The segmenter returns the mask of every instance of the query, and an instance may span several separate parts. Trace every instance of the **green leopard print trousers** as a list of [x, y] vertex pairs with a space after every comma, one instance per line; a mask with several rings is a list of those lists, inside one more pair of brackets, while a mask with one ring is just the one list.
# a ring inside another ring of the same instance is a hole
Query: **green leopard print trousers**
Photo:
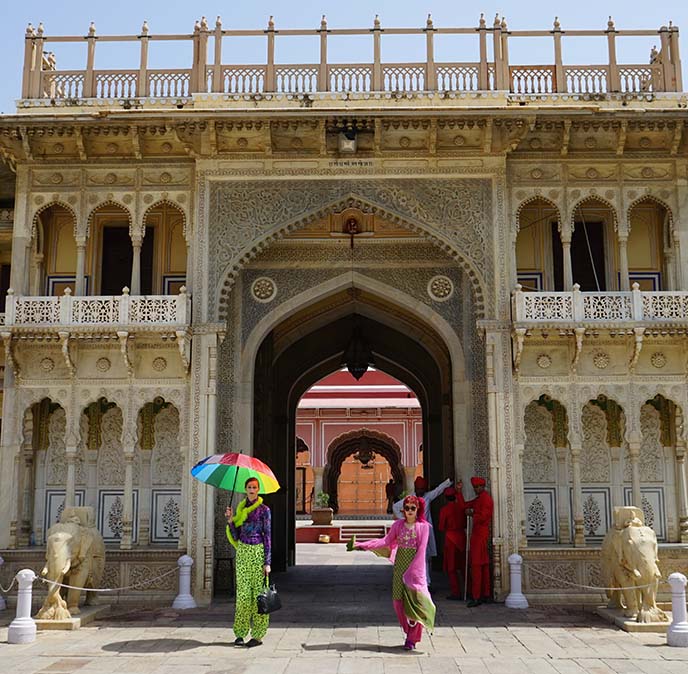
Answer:
[[236, 592], [235, 615], [233, 630], [236, 637], [246, 638], [250, 632], [252, 637], [261, 641], [267, 632], [269, 621], [269, 615], [260, 615], [257, 611], [257, 597], [264, 587], [265, 579], [263, 568], [264, 564], [264, 548], [263, 543], [252, 545], [239, 542], [236, 553]]

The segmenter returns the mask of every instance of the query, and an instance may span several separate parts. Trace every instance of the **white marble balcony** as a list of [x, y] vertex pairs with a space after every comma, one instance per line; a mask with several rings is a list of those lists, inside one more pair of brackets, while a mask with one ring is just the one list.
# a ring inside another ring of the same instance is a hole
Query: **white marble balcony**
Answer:
[[592, 292], [581, 292], [578, 285], [574, 285], [572, 291], [562, 292], [524, 292], [519, 284], [512, 294], [512, 319], [515, 324], [523, 326], [556, 326], [584, 325], [651, 324], [682, 325], [688, 323], [688, 291], [658, 291], [648, 292], [640, 291], [638, 284], [634, 283], [631, 291]]
[[183, 286], [178, 295], [159, 295], [131, 296], [127, 288], [123, 288], [123, 294], [118, 296], [73, 296], [68, 288], [63, 296], [16, 296], [10, 288], [8, 292], [3, 324], [7, 328], [31, 328], [60, 329], [84, 327], [88, 328], [123, 329], [133, 328], [144, 329], [177, 328], [189, 326], [191, 316], [191, 299]]

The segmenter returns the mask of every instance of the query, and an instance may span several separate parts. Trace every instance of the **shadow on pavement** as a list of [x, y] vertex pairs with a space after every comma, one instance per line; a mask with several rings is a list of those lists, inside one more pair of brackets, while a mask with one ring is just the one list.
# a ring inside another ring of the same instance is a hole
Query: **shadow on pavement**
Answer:
[[353, 644], [345, 642], [311, 645], [304, 643], [301, 644], [302, 649], [307, 652], [332, 651], [347, 652], [360, 651], [395, 654], [404, 653], [401, 643], [399, 646], [386, 646], [371, 644]]
[[[102, 646], [102, 650], [123, 653], [169, 653], [190, 650], [200, 647], [205, 647], [211, 644], [193, 639], [184, 639], [163, 638], [159, 639], [151, 639], [122, 641], [109, 643]], [[233, 644], [227, 643], [214, 643], [211, 645], [226, 646], [233, 646]]]

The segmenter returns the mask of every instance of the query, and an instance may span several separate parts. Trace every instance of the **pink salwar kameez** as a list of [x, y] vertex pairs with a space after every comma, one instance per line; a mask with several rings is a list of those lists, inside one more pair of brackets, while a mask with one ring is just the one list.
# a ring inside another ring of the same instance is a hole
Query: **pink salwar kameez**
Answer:
[[421, 640], [423, 625], [431, 633], [434, 627], [435, 609], [427, 585], [425, 555], [431, 526], [426, 520], [419, 520], [409, 528], [403, 520], [396, 520], [384, 538], [354, 544], [354, 549], [369, 550], [380, 556], [388, 557], [395, 566], [393, 589], [393, 606], [401, 627], [406, 637], [406, 642], [412, 647]]

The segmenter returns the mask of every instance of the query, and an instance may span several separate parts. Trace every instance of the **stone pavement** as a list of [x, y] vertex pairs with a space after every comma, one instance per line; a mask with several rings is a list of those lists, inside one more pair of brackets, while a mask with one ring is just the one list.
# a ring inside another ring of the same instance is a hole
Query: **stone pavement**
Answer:
[[0, 672], [22, 674], [74, 673], [83, 674], [376, 674], [510, 674], [575, 674], [688, 673], [688, 649], [667, 648], [664, 636], [649, 634], [630, 635], [609, 626], [592, 613], [570, 608], [544, 607], [515, 612], [497, 604], [467, 610], [464, 604], [444, 600], [447, 590], [440, 574], [434, 574], [438, 624], [432, 637], [425, 634], [417, 652], [407, 653], [401, 649], [402, 638], [390, 602], [391, 567], [387, 561], [366, 553], [346, 553], [343, 545], [298, 545], [296, 568], [275, 578], [285, 607], [274, 615], [264, 646], [250, 650], [233, 648], [230, 624], [233, 605], [225, 599], [208, 608], [179, 613], [168, 609], [134, 609], [115, 605], [107, 618], [77, 632], [40, 632], [35, 643], [27, 645], [6, 644], [9, 611], [0, 616]]

